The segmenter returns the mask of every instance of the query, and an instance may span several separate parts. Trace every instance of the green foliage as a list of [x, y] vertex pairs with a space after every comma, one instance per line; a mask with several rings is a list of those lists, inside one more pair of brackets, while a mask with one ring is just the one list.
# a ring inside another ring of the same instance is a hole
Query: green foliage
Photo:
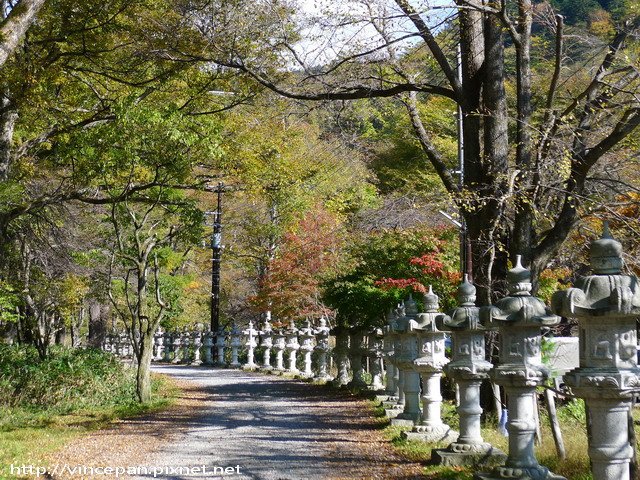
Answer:
[[12, 286], [3, 281], [0, 281], [0, 324], [18, 321], [18, 315], [16, 312], [17, 307], [20, 305], [20, 301], [19, 297]]
[[0, 345], [0, 409], [23, 408], [61, 412], [66, 412], [88, 407], [124, 404], [134, 401], [135, 384], [132, 370], [127, 370], [119, 360], [110, 354], [98, 350], [88, 349], [71, 349], [60, 347], [52, 347], [50, 357], [41, 361], [33, 347]]
[[[385, 313], [415, 290], [415, 285], [423, 288], [431, 284], [440, 297], [442, 309], [447, 310], [454, 305], [453, 296], [459, 280], [457, 231], [453, 229], [433, 229], [423, 228], [412, 230], [375, 232], [354, 243], [350, 249], [351, 267], [344, 269], [345, 273], [328, 282], [324, 298], [326, 303], [337, 311], [338, 323], [351, 326], [370, 326], [383, 324]], [[436, 255], [439, 263], [438, 268], [427, 273], [420, 261], [424, 259], [433, 259]], [[399, 282], [387, 282], [391, 279]]]

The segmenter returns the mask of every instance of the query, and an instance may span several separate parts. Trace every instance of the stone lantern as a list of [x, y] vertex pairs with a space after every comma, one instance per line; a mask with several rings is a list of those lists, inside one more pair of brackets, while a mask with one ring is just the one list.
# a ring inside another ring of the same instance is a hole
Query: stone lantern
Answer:
[[366, 388], [368, 385], [364, 378], [365, 370], [365, 366], [363, 363], [363, 359], [368, 353], [368, 337], [361, 328], [357, 327], [350, 335], [349, 352], [349, 360], [352, 372], [352, 378], [348, 385], [358, 388]]
[[386, 372], [386, 377], [385, 394], [380, 398], [384, 401], [397, 401], [398, 395], [396, 378], [395, 377], [394, 354], [394, 338], [393, 325], [395, 317], [391, 309], [387, 315], [387, 324], [383, 329], [383, 336], [382, 355]]
[[158, 330], [154, 335], [154, 340], [155, 350], [154, 361], [160, 361], [163, 359], [164, 345], [164, 333], [162, 329], [158, 329]]
[[422, 414], [419, 424], [414, 426], [411, 432], [406, 432], [405, 437], [414, 440], [421, 440], [426, 442], [451, 441], [457, 439], [457, 433], [442, 421], [441, 416], [442, 397], [441, 392], [441, 380], [443, 368], [448, 361], [445, 355], [445, 342], [446, 334], [437, 327], [436, 319], [440, 316], [439, 309], [439, 298], [429, 285], [429, 292], [423, 296], [425, 312], [417, 315], [416, 322], [411, 321], [408, 328], [417, 335], [417, 357], [413, 362], [413, 370], [419, 374], [422, 385]]
[[414, 362], [418, 357], [417, 326], [418, 309], [411, 295], [404, 305], [404, 310], [396, 321], [395, 331], [399, 342], [395, 349], [396, 366], [401, 370], [401, 384], [404, 395], [404, 406], [403, 411], [390, 421], [394, 425], [412, 426], [419, 422], [421, 416], [420, 405], [420, 374], [413, 368]]
[[300, 348], [300, 352], [302, 352], [304, 361], [304, 369], [302, 372], [302, 376], [309, 378], [313, 377], [312, 362], [311, 356], [314, 349], [314, 345], [315, 335], [309, 319], [305, 320], [305, 326], [300, 331], [299, 337], [301, 343]]
[[485, 359], [485, 329], [479, 322], [479, 308], [475, 306], [476, 289], [465, 274], [464, 282], [459, 287], [457, 296], [460, 306], [452, 311], [449, 316], [439, 316], [436, 320], [439, 330], [451, 332], [452, 342], [452, 360], [443, 367], [445, 372], [458, 386], [460, 394], [460, 403], [457, 410], [459, 416], [460, 432], [457, 440], [447, 448], [434, 450], [432, 454], [433, 463], [452, 466], [459, 465], [493, 465], [505, 463], [506, 455], [481, 438], [481, 419], [480, 388], [483, 381], [489, 378], [488, 373], [493, 365]]
[[395, 310], [391, 312], [388, 318], [390, 336], [393, 343], [393, 360], [394, 372], [393, 379], [395, 386], [395, 396], [391, 398], [387, 402], [383, 402], [386, 416], [390, 418], [394, 418], [403, 411], [405, 402], [404, 385], [404, 371], [399, 367], [398, 360], [402, 346], [402, 340], [398, 332], [399, 328], [398, 321], [405, 316], [405, 310], [404, 303], [400, 303]]
[[163, 344], [164, 348], [163, 355], [163, 361], [166, 362], [170, 362], [171, 358], [172, 346], [172, 337], [170, 333], [169, 332], [165, 332], [163, 336]]
[[248, 328], [243, 332], [246, 337], [247, 357], [247, 363], [243, 367], [243, 369], [252, 370], [258, 367], [254, 362], [254, 351], [257, 346], [256, 336], [258, 335], [258, 331], [253, 327], [252, 321], [249, 321]]
[[242, 345], [241, 333], [234, 321], [230, 334], [231, 346], [231, 361], [230, 366], [236, 368], [241, 366], [238, 359], [239, 350]]
[[216, 342], [215, 344], [217, 352], [217, 364], [222, 367], [226, 365], [225, 357], [226, 337], [226, 333], [224, 328], [220, 327], [216, 333]]
[[120, 354], [123, 358], [125, 358], [129, 356], [130, 348], [130, 344], [128, 336], [123, 332], [119, 334]]
[[193, 354], [193, 358], [192, 365], [200, 365], [203, 363], [201, 359], [202, 335], [200, 328], [203, 326], [199, 325], [198, 329], [195, 330], [192, 334]]
[[289, 365], [287, 371], [291, 373], [295, 374], [299, 372], [296, 365], [297, 356], [297, 352], [300, 348], [300, 345], [298, 341], [298, 331], [293, 320], [291, 320], [288, 330], [286, 332], [286, 350], [289, 355]]
[[271, 361], [271, 349], [273, 346], [273, 332], [272, 327], [270, 323], [270, 314], [268, 311], [264, 324], [263, 329], [259, 332], [261, 337], [261, 341], [260, 346], [264, 349], [263, 354], [263, 364], [261, 368], [265, 370], [272, 370]]
[[509, 416], [507, 426], [509, 437], [509, 451], [505, 465], [497, 467], [491, 472], [477, 474], [474, 478], [484, 480], [511, 478], [533, 479], [538, 480], [563, 479], [538, 463], [534, 453], [534, 439], [536, 428], [536, 388], [546, 380], [549, 371], [542, 365], [541, 350], [541, 328], [559, 324], [560, 318], [554, 315], [541, 299], [531, 295], [531, 273], [521, 265], [521, 257], [517, 256], [516, 266], [507, 273], [509, 295], [499, 300], [492, 306], [482, 307], [480, 311], [481, 323], [487, 328], [498, 328], [500, 335], [500, 351], [499, 364], [490, 371], [490, 376], [496, 384], [504, 387], [506, 393]]
[[335, 384], [340, 387], [345, 386], [349, 383], [349, 360], [348, 356], [350, 339], [348, 331], [345, 327], [339, 327], [335, 329], [336, 340], [335, 353], [335, 358], [337, 369], [337, 376], [334, 380]]
[[286, 346], [286, 336], [280, 328], [274, 336], [273, 347], [276, 352], [276, 365], [275, 370], [282, 372], [285, 370], [283, 357]]
[[605, 223], [602, 239], [592, 242], [590, 249], [592, 275], [580, 278], [573, 288], [554, 294], [552, 304], [555, 312], [566, 317], [576, 319], [579, 324], [579, 367], [564, 375], [564, 380], [575, 395], [585, 400], [591, 425], [588, 440], [590, 457], [594, 480], [628, 480], [630, 476], [629, 463], [634, 453], [629, 443], [628, 420], [633, 392], [640, 385], [637, 358], [637, 347], [636, 322], [640, 315], [640, 284], [637, 276], [623, 275], [621, 271], [623, 265], [621, 244], [612, 238]]
[[174, 354], [172, 361], [172, 363], [176, 364], [180, 362], [182, 357], [181, 342], [181, 336], [179, 332], [174, 332], [173, 337], [172, 345], [172, 349]]
[[213, 365], [213, 360], [212, 349], [214, 344], [213, 341], [214, 336], [213, 331], [207, 330], [204, 335], [203, 343], [204, 359], [204, 365]]
[[327, 320], [322, 316], [319, 321], [319, 327], [315, 329], [315, 333], [316, 343], [315, 350], [317, 353], [317, 370], [314, 378], [319, 381], [328, 381], [332, 379], [328, 373], [327, 356], [329, 349], [329, 337], [330, 329], [327, 325]]
[[188, 364], [190, 363], [191, 353], [191, 341], [190, 334], [187, 329], [187, 327], [184, 327], [181, 337], [182, 352], [182, 359], [181, 363]]
[[383, 352], [382, 343], [383, 339], [382, 330], [378, 328], [373, 330], [368, 336], [368, 356], [370, 360], [371, 374], [371, 382], [370, 389], [377, 392], [382, 390], [384, 386], [382, 379], [383, 374], [382, 361]]

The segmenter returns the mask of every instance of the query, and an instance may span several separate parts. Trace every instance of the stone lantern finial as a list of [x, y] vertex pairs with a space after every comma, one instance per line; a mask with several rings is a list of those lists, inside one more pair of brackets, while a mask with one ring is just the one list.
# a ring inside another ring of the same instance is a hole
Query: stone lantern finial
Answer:
[[406, 300], [404, 305], [405, 309], [405, 315], [415, 317], [418, 313], [417, 305], [413, 299], [411, 294], [410, 294], [408, 299]]
[[437, 312], [439, 308], [439, 297], [434, 293], [432, 289], [432, 285], [429, 285], [429, 291], [425, 294], [423, 298], [425, 311], [428, 312]]
[[464, 273], [464, 282], [458, 287], [457, 298], [461, 306], [474, 306], [476, 299], [476, 288], [473, 284], [469, 282], [468, 274]]
[[531, 276], [531, 272], [522, 265], [522, 255], [516, 255], [516, 265], [507, 273], [508, 289], [510, 294], [515, 295], [529, 295], [532, 289]]
[[600, 239], [592, 242], [590, 248], [590, 256], [591, 266], [594, 274], [599, 275], [614, 275], [620, 273], [623, 265], [622, 254], [623, 252], [621, 243], [612, 238], [607, 221], [603, 222], [603, 232]]

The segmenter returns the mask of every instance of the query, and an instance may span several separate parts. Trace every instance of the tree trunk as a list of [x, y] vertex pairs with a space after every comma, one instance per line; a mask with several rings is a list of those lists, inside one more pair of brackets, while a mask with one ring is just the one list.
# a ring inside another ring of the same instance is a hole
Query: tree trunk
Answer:
[[7, 96], [6, 92], [4, 92], [0, 101], [0, 182], [8, 180], [10, 166], [11, 162], [13, 137], [14, 129], [18, 116], [17, 112], [12, 108], [11, 103]]
[[7, 17], [0, 25], [0, 67], [3, 65], [19, 46], [27, 31], [34, 21], [38, 12], [45, 5], [45, 0], [21, 0], [11, 10]]
[[108, 307], [97, 302], [93, 301], [89, 306], [89, 323], [88, 342], [88, 346], [94, 348], [101, 348], [106, 338], [107, 326], [107, 317]]
[[136, 392], [138, 399], [141, 403], [148, 403], [151, 399], [151, 392], [150, 369], [152, 354], [152, 347], [153, 335], [145, 331], [141, 336], [139, 357], [137, 357], [138, 361], [136, 381]]

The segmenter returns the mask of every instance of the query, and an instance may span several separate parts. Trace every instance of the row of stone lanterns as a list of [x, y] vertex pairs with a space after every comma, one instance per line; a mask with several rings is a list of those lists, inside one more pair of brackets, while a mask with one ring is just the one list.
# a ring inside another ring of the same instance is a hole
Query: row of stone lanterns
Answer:
[[[469, 464], [498, 466], [474, 476], [475, 480], [514, 479], [562, 479], [537, 462], [533, 449], [536, 426], [536, 390], [548, 379], [548, 371], [542, 364], [541, 332], [561, 322], [559, 315], [578, 320], [580, 366], [563, 376], [573, 395], [585, 399], [590, 424], [588, 444], [594, 480], [629, 480], [629, 462], [633, 455], [627, 427], [632, 397], [640, 385], [640, 372], [637, 361], [636, 321], [640, 316], [640, 285], [637, 277], [622, 274], [622, 248], [619, 242], [612, 240], [606, 226], [603, 238], [592, 243], [590, 255], [593, 274], [578, 281], [574, 288], [554, 294], [551, 309], [540, 299], [531, 295], [531, 275], [518, 256], [515, 267], [508, 272], [508, 295], [489, 307], [475, 307], [475, 287], [465, 279], [458, 291], [459, 306], [448, 315], [438, 313], [438, 300], [431, 290], [424, 297], [425, 313], [418, 313], [414, 302], [411, 298], [390, 317], [385, 332], [383, 353], [387, 369], [387, 386], [384, 399], [392, 423], [412, 425], [414, 429], [405, 436], [432, 442], [457, 437], [447, 448], [433, 450], [433, 462], [451, 465]], [[504, 388], [507, 400], [509, 448], [507, 456], [483, 440], [480, 431], [480, 384], [487, 379]], [[453, 432], [441, 419], [440, 378], [443, 371], [458, 385], [460, 433]], [[488, 330], [498, 330], [500, 350], [498, 365], [493, 365], [485, 359], [484, 333]], [[445, 332], [450, 332], [452, 343], [452, 359], [448, 362], [444, 355]], [[421, 391], [422, 410], [417, 406]]]
[[[386, 387], [382, 400], [393, 423], [412, 426], [406, 437], [430, 442], [443, 441], [451, 442], [447, 448], [433, 450], [433, 461], [450, 465], [475, 464], [489, 470], [475, 474], [475, 480], [514, 479], [562, 479], [537, 462], [534, 451], [536, 391], [549, 376], [542, 362], [541, 338], [543, 330], [560, 323], [560, 315], [578, 320], [580, 366], [563, 377], [575, 396], [585, 399], [590, 423], [588, 449], [595, 480], [629, 480], [629, 464], [633, 454], [627, 427], [632, 397], [640, 385], [640, 371], [637, 360], [636, 322], [640, 315], [640, 286], [637, 277], [622, 274], [622, 246], [613, 240], [606, 227], [603, 237], [592, 244], [590, 254], [593, 275], [580, 279], [573, 288], [554, 294], [551, 309], [540, 299], [531, 295], [531, 275], [518, 256], [515, 267], [508, 272], [508, 295], [489, 307], [475, 307], [475, 288], [466, 277], [458, 290], [459, 306], [447, 315], [439, 312], [438, 298], [431, 289], [424, 297], [424, 312], [419, 312], [412, 297], [388, 315], [386, 328], [374, 334], [336, 330], [334, 354], [337, 372], [336, 384], [380, 389], [382, 385], [381, 359], [386, 364]], [[287, 330], [273, 330], [268, 318], [260, 332], [251, 325], [243, 332], [233, 329], [228, 341], [221, 333], [216, 344], [219, 363], [223, 364], [225, 348], [231, 347], [231, 365], [237, 366], [242, 335], [246, 336], [247, 358], [246, 368], [282, 371], [328, 380], [329, 328], [323, 318], [315, 329], [308, 322], [299, 330], [292, 322]], [[480, 386], [487, 378], [503, 388], [507, 397], [509, 446], [507, 456], [482, 439], [480, 426]], [[459, 393], [458, 413], [460, 432], [455, 432], [442, 421], [440, 384], [443, 372], [456, 383]], [[157, 355], [168, 360], [167, 347], [182, 349], [182, 357], [200, 345], [204, 345], [205, 363], [210, 361], [213, 336], [209, 333], [193, 337], [183, 333], [159, 343]], [[500, 348], [498, 364], [493, 365], [485, 359], [485, 333], [489, 330], [497, 330]], [[115, 353], [125, 351], [124, 340], [118, 335], [108, 347]], [[447, 333], [452, 338], [451, 359], [445, 357], [445, 340]], [[370, 385], [365, 380], [365, 357], [372, 361]], [[263, 348], [262, 365], [256, 365], [253, 351], [259, 346]], [[298, 354], [303, 356], [303, 371], [298, 372]], [[317, 358], [315, 373], [312, 364], [312, 352]], [[353, 377], [349, 383], [349, 364]]]

